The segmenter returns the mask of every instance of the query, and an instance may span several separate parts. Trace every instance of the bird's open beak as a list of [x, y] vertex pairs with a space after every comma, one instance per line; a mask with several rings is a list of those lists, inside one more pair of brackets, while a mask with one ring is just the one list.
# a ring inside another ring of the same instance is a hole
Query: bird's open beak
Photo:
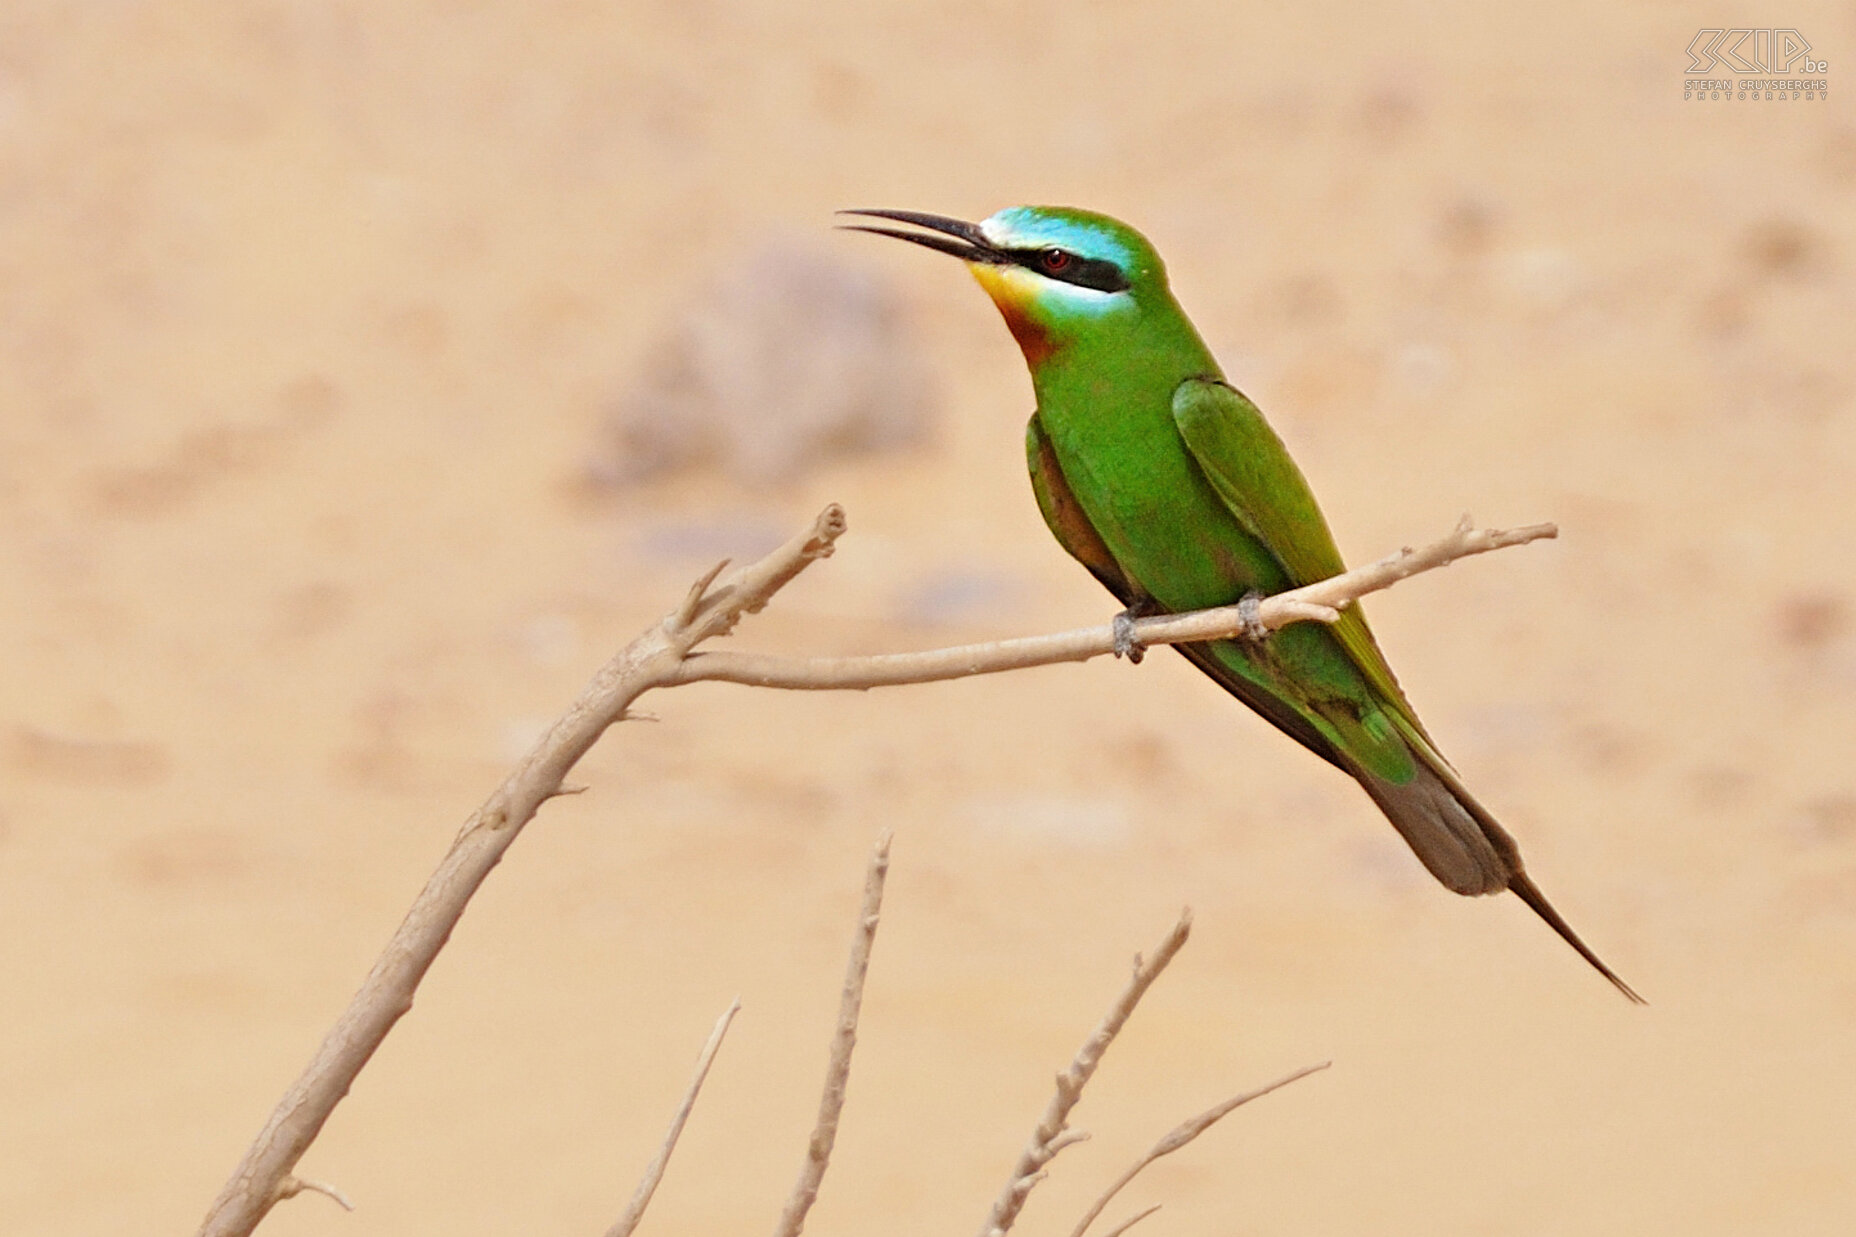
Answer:
[[952, 218], [918, 212], [898, 210], [862, 209], [838, 211], [838, 214], [881, 218], [909, 224], [925, 231], [908, 231], [894, 228], [856, 224], [839, 225], [846, 230], [858, 230], [908, 241], [972, 262], [993, 265], [1007, 264], [1012, 260], [990, 243], [976, 224]]

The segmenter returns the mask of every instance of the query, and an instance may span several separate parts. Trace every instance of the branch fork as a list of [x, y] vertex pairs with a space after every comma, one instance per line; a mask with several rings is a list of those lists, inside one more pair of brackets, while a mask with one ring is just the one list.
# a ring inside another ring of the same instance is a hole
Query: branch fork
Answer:
[[[309, 1189], [348, 1203], [335, 1190], [294, 1176], [294, 1168], [393, 1026], [411, 1008], [417, 988], [483, 881], [546, 800], [584, 789], [564, 783], [574, 766], [643, 693], [653, 688], [708, 680], [805, 690], [856, 689], [924, 682], [1090, 658], [1114, 652], [1117, 632], [1112, 624], [1062, 633], [932, 651], [849, 658], [778, 658], [731, 652], [698, 652], [701, 643], [730, 632], [745, 614], [756, 613], [812, 563], [830, 556], [847, 526], [843, 509], [832, 503], [800, 535], [756, 562], [735, 568], [721, 562], [694, 583], [678, 606], [601, 668], [574, 703], [464, 825], [348, 1006], [272, 1113], [204, 1219], [199, 1237], [246, 1237], [277, 1202]], [[1557, 535], [1550, 523], [1511, 530], [1477, 530], [1466, 516], [1449, 537], [1290, 592], [1219, 610], [1137, 619], [1133, 634], [1140, 645], [1237, 638], [1303, 621], [1334, 622], [1342, 608], [1368, 593], [1466, 556]], [[991, 1235], [1007, 1230], [1050, 1158], [1082, 1137], [1067, 1130], [1066, 1117], [1120, 1022], [1104, 1023], [1058, 1082], [1057, 1094], [982, 1232]], [[1185, 915], [1154, 961], [1138, 964], [1121, 1019], [1184, 940], [1190, 917]], [[804, 1207], [784, 1221], [795, 1237]], [[874, 929], [874, 908], [864, 918]]]

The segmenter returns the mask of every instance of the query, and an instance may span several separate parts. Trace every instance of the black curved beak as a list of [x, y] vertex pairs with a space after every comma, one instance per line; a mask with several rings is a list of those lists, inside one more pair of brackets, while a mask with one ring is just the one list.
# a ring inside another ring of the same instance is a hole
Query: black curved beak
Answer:
[[875, 209], [839, 210], [839, 215], [855, 215], [891, 220], [912, 225], [924, 231], [907, 231], [895, 228], [857, 224], [840, 224], [840, 229], [862, 231], [912, 242], [967, 261], [991, 264], [1008, 264], [1012, 259], [989, 243], [976, 224], [948, 217], [912, 211]]

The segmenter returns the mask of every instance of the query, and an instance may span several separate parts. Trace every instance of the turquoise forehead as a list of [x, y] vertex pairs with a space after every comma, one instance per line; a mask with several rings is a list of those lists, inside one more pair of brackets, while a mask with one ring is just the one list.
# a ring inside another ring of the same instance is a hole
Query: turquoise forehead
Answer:
[[999, 211], [980, 224], [983, 231], [994, 244], [1011, 248], [1061, 247], [1090, 258], [1108, 259], [1126, 270], [1136, 265], [1140, 250], [1145, 244], [1134, 230], [1110, 217], [1068, 208], [1018, 206]]

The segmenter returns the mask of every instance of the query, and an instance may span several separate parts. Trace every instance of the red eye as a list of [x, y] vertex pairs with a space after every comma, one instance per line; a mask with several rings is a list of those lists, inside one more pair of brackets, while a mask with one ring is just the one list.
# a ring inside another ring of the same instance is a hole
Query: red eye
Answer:
[[1044, 250], [1040, 256], [1041, 265], [1047, 271], [1054, 273], [1060, 272], [1068, 268], [1072, 260], [1072, 254], [1060, 248], [1053, 247]]

